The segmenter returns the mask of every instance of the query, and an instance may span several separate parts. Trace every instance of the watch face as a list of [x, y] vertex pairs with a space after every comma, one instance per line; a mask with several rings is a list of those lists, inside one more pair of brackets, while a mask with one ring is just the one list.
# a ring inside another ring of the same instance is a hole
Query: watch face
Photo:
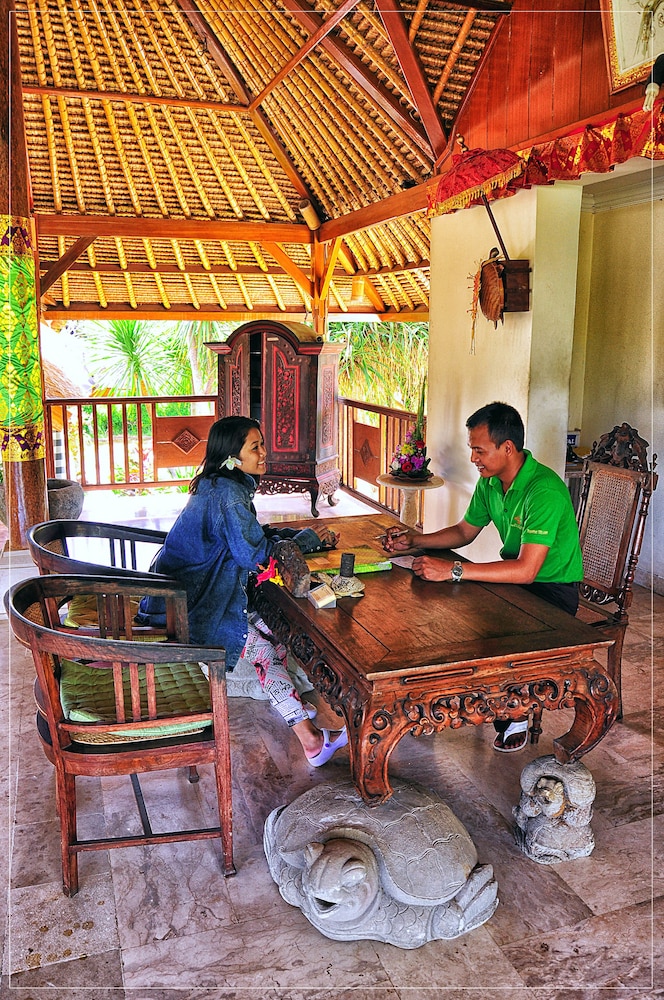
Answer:
[[453, 580], [457, 581], [461, 580], [463, 572], [462, 566], [455, 564], [452, 569], [452, 576]]

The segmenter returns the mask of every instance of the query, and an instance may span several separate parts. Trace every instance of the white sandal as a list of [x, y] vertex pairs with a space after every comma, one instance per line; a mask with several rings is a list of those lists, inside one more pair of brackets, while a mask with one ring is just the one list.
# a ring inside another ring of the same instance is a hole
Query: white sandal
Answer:
[[[494, 749], [499, 752], [509, 753], [518, 752], [524, 749], [527, 744], [528, 734], [528, 719], [511, 722], [507, 728], [503, 733], [498, 733], [493, 744]], [[522, 737], [512, 746], [505, 746], [505, 741], [509, 738], [515, 737]]]

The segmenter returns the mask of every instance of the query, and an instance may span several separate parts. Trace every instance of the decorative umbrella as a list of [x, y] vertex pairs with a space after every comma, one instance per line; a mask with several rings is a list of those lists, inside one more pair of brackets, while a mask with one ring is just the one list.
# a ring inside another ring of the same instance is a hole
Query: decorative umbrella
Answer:
[[486, 209], [506, 260], [510, 259], [488, 201], [514, 194], [516, 190], [536, 184], [548, 183], [546, 170], [536, 157], [525, 159], [508, 149], [487, 150], [482, 148], [467, 149], [462, 135], [456, 135], [456, 141], [463, 152], [453, 155], [453, 167], [440, 178], [435, 194], [429, 207], [431, 214], [444, 214], [482, 203]]

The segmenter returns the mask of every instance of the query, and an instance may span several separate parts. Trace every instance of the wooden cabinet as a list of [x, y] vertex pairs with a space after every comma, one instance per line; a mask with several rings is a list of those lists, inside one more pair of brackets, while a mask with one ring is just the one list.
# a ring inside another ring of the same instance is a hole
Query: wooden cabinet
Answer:
[[334, 494], [340, 483], [338, 452], [338, 360], [342, 345], [321, 341], [313, 329], [303, 324], [257, 320], [240, 326], [225, 342], [206, 344], [218, 357], [218, 416], [247, 415], [259, 420], [267, 449], [267, 473], [261, 479], [257, 490], [262, 493], [310, 492], [312, 516], [318, 516], [317, 501], [326, 496], [330, 505], [335, 503]]

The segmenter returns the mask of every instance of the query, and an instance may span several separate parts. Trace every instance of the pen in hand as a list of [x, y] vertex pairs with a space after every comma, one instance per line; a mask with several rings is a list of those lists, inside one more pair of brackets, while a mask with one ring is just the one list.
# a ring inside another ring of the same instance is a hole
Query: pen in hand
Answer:
[[[409, 534], [408, 529], [406, 529], [393, 533], [389, 537], [393, 539]], [[385, 540], [388, 536], [387, 532], [377, 536], [374, 536], [374, 540]]]

